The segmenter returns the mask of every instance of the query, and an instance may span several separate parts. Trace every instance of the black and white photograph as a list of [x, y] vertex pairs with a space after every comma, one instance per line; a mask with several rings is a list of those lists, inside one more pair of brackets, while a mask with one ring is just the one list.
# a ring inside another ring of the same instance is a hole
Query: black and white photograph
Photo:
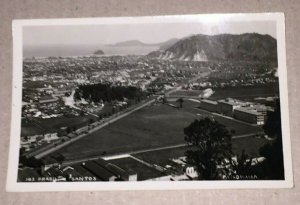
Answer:
[[138, 189], [287, 188], [293, 186], [290, 144], [286, 69], [284, 16], [280, 13], [262, 13], [258, 14], [219, 14], [135, 17], [17, 20], [13, 22], [13, 96], [9, 165], [7, 189], [11, 191], [48, 191]]

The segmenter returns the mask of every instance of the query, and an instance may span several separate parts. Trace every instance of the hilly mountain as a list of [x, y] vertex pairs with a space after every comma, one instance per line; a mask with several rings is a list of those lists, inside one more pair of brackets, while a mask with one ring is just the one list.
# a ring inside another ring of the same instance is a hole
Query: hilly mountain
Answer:
[[179, 41], [179, 39], [175, 38], [171, 38], [173, 39], [167, 40], [167, 41], [155, 44], [155, 45], [159, 46], [160, 51], [161, 50], [165, 50], [169, 48], [173, 45]]
[[159, 47], [159, 50], [165, 50], [167, 49], [176, 43], [176, 42], [180, 40], [176, 38], [173, 38], [163, 42], [150, 44], [144, 43], [138, 40], [132, 40], [120, 42], [113, 44], [109, 44], [105, 46], [116, 47], [132, 47], [136, 46], [153, 47]]
[[105, 46], [118, 47], [126, 47], [141, 46], [147, 46], [150, 44], [146, 44], [138, 40], [128, 40], [130, 41], [125, 41], [116, 43], [114, 44], [109, 44]]
[[277, 41], [272, 37], [268, 35], [263, 35], [255, 33], [247, 33], [238, 35], [229, 34], [213, 35], [214, 36], [200, 34], [187, 37], [176, 42], [171, 46], [164, 50], [160, 50], [149, 53], [147, 57], [171, 60], [194, 61], [228, 60], [247, 61], [277, 61]]

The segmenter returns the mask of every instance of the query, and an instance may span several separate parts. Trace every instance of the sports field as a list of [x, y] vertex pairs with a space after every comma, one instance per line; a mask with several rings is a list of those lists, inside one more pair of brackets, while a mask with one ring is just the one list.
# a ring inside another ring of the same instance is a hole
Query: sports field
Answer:
[[46, 133], [46, 132], [45, 128], [42, 127], [32, 122], [26, 122], [23, 120], [22, 119], [21, 128], [21, 136], [29, 136], [42, 134]]
[[[146, 149], [180, 144], [184, 142], [184, 136], [183, 129], [196, 119], [207, 116], [206, 112], [197, 109], [198, 103], [189, 101], [186, 100], [183, 104], [183, 108], [180, 109], [167, 105], [160, 104], [148, 106], [129, 115], [101, 129], [96, 132], [77, 141], [57, 151], [59, 153], [63, 155], [67, 158], [84, 157], [102, 154], [104, 151], [108, 155], [129, 152]], [[236, 135], [259, 132], [262, 128], [255, 127], [215, 115], [214, 119], [227, 126], [229, 130], [234, 129]], [[172, 103], [176, 106], [176, 101]]]
[[187, 96], [194, 97], [198, 97], [198, 96], [203, 94], [203, 90], [178, 90], [170, 94], [170, 96]]
[[279, 94], [279, 84], [277, 83], [270, 83], [270, 84], [242, 87], [235, 87], [221, 88], [213, 89], [215, 92], [210, 98], [214, 100], [228, 98], [228, 97], [233, 98], [235, 98], [243, 100], [251, 100], [254, 98], [261, 97], [265, 97], [278, 96]]
[[[279, 94], [279, 87], [278, 83], [268, 83], [270, 84], [252, 86], [238, 87], [215, 88], [212, 88], [213, 92], [214, 90], [214, 94], [209, 97], [211, 98], [209, 99], [216, 100], [227, 98], [235, 98], [243, 100], [252, 100], [255, 98], [259, 98], [278, 96]], [[178, 90], [170, 94], [170, 96], [183, 96], [198, 97], [203, 94], [204, 89], [200, 90]]]
[[62, 116], [64, 117], [59, 117], [46, 119], [36, 118], [30, 121], [28, 121], [22, 120], [21, 127], [21, 136], [27, 136], [39, 134], [43, 134], [51, 132], [59, 132], [61, 127], [67, 127], [76, 128], [76, 129], [86, 125], [89, 124], [90, 119], [92, 119], [96, 120], [96, 118], [92, 116], [76, 116], [68, 117]]

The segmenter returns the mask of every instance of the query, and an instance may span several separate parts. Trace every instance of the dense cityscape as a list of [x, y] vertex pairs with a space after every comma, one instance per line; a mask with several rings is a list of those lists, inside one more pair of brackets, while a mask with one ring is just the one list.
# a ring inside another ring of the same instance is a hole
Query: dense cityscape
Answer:
[[275, 116], [278, 112], [279, 90], [277, 71], [277, 62], [272, 60], [208, 60], [203, 50], [192, 59], [169, 59], [165, 57], [154, 57], [147, 55], [108, 56], [103, 53], [86, 56], [58, 57], [39, 57], [23, 58], [22, 123], [18, 182], [87, 181], [139, 181], [150, 180], [154, 181], [165, 180], [173, 181], [190, 180], [235, 180], [282, 179], [283, 169], [273, 176], [266, 170], [270, 169], [268, 156], [275, 145], [281, 147], [277, 133], [270, 132], [269, 126], [274, 120], [281, 121]]

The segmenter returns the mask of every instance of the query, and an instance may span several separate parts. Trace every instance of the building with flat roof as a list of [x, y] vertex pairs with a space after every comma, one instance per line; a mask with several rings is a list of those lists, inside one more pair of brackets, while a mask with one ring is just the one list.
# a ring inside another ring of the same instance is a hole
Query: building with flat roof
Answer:
[[233, 116], [233, 112], [234, 110], [235, 109], [241, 106], [238, 101], [237, 101], [233, 99], [227, 98], [229, 99], [223, 99], [218, 101], [219, 107], [219, 109], [220, 113], [221, 113], [228, 116]]
[[82, 176], [74, 169], [75, 168], [68, 166], [70, 167], [66, 167], [62, 169], [63, 176], [65, 177], [67, 181], [74, 181], [78, 178]]
[[66, 177], [64, 175], [62, 170], [56, 167], [57, 168], [53, 167], [52, 167], [46, 171], [42, 172], [42, 176], [44, 176], [46, 181], [66, 181]]
[[97, 164], [98, 163], [91, 161], [89, 161], [82, 164], [85, 168], [93, 174], [105, 181], [114, 181], [118, 178], [114, 174], [110, 172], [101, 166]]
[[54, 167], [60, 167], [60, 163], [55, 159], [49, 156], [46, 157], [41, 160], [42, 166], [42, 171], [46, 171], [51, 168]]
[[92, 160], [99, 165], [103, 167], [104, 167], [110, 162], [108, 162], [105, 160], [101, 158], [99, 158], [95, 160]]
[[229, 98], [225, 99], [223, 99], [216, 101], [209, 100], [205, 99], [206, 100], [201, 100], [200, 107], [201, 108], [212, 112], [216, 112], [220, 113], [224, 115], [233, 117], [239, 120], [253, 124], [259, 125], [263, 125], [266, 120], [267, 114], [267, 112], [273, 111], [273, 109], [265, 105], [256, 103], [243, 101], [235, 99]]
[[103, 181], [103, 180], [93, 174], [84, 167], [85, 166], [79, 165], [72, 165], [72, 166], [78, 174], [79, 173], [82, 177], [93, 178], [95, 177], [97, 181]]
[[205, 99], [200, 101], [202, 102], [199, 105], [200, 108], [213, 112], [219, 112], [219, 106], [217, 101], [214, 101]]
[[233, 114], [236, 119], [244, 121], [252, 124], [263, 125], [265, 120], [264, 114], [250, 107], [240, 107], [242, 108], [237, 108], [234, 110], [234, 114]]
[[227, 98], [227, 99], [218, 100], [219, 108], [219, 112], [225, 115], [229, 116], [233, 116], [233, 113], [236, 108], [245, 107], [251, 107], [255, 105], [255, 104], [250, 102], [246, 102], [244, 101], [231, 98]]
[[119, 167], [118, 166], [108, 162], [105, 160], [100, 158], [96, 160], [93, 161], [97, 164], [108, 171], [112, 173], [116, 176], [121, 180], [128, 181], [137, 181], [137, 173], [131, 170], [125, 170]]
[[129, 170], [125, 170], [121, 168], [116, 165], [110, 163], [106, 165], [106, 167], [109, 171], [113, 173], [120, 179], [124, 181], [137, 181], [137, 173], [133, 172], [135, 171]]

